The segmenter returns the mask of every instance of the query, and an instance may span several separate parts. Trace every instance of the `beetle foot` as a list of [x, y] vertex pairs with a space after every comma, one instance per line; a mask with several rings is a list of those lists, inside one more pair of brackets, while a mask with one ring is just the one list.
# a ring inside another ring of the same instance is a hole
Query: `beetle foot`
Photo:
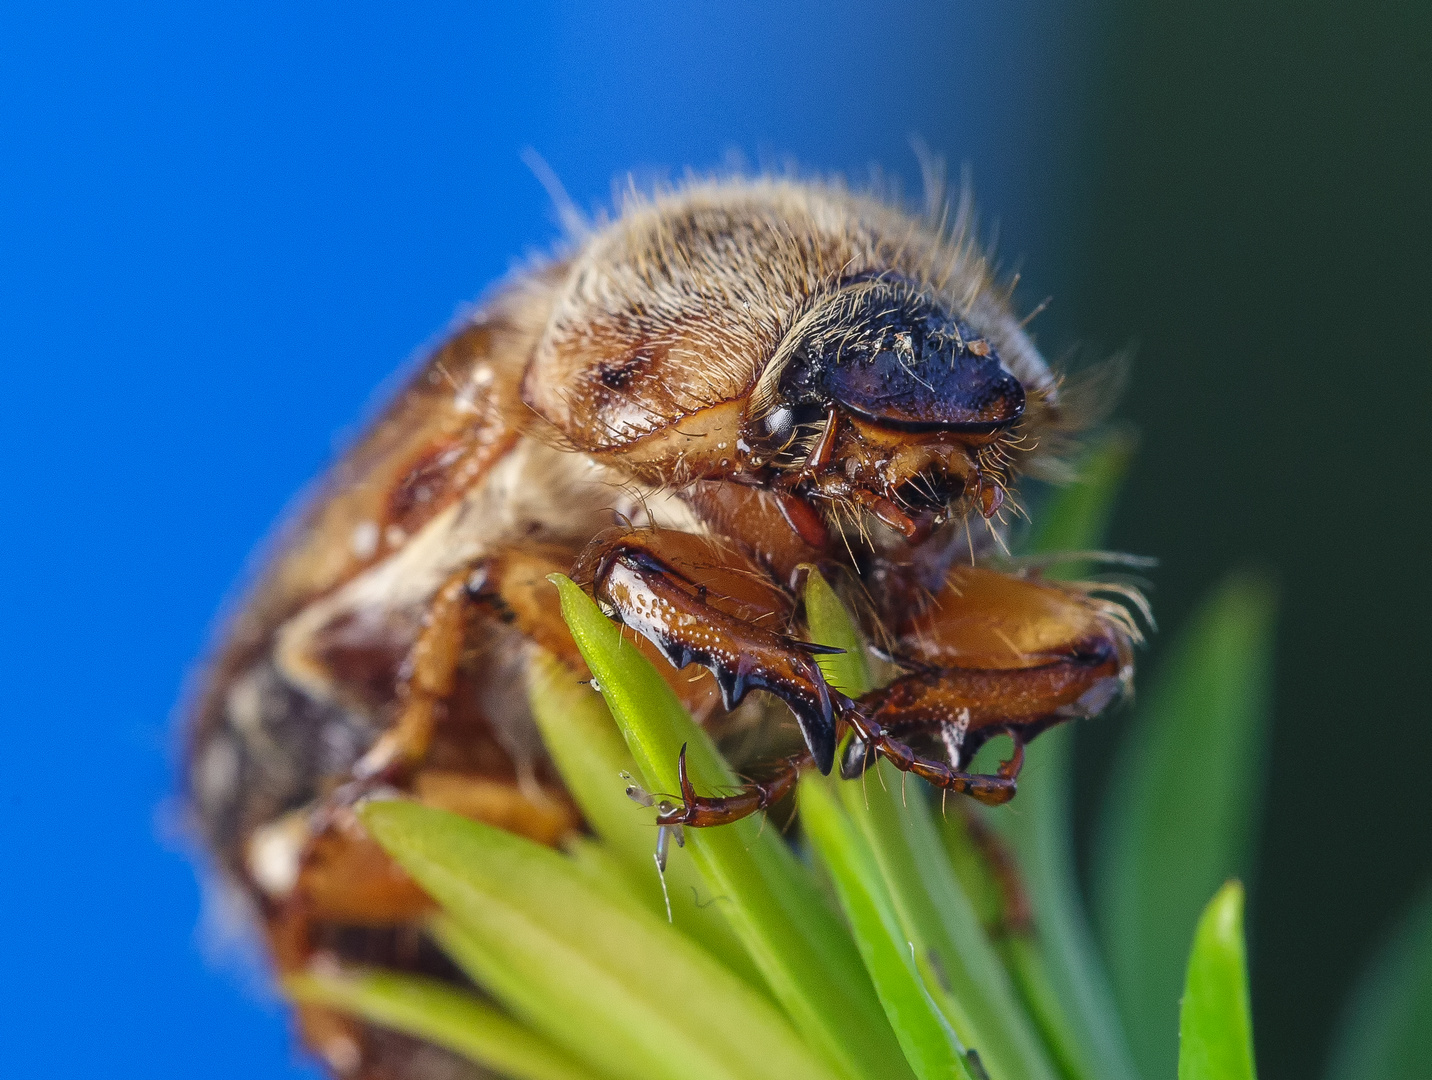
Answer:
[[1024, 761], [1024, 739], [1018, 729], [1005, 729], [1015, 743], [1011, 759], [1002, 762], [994, 775], [964, 772], [949, 764], [920, 756], [907, 744], [891, 736], [877, 720], [860, 715], [857, 707], [847, 711], [843, 719], [851, 725], [854, 735], [842, 763], [842, 776], [859, 776], [876, 756], [883, 757], [901, 771], [911, 773], [939, 788], [965, 794], [987, 805], [999, 805], [1010, 801], [1016, 794], [1018, 776]]
[[783, 760], [778, 771], [768, 780], [746, 784], [737, 793], [727, 796], [702, 796], [697, 794], [689, 778], [686, 760], [686, 744], [682, 745], [677, 762], [681, 802], [679, 806], [666, 802], [658, 803], [658, 827], [706, 827], [734, 822], [770, 807], [792, 790], [799, 776], [800, 769], [812, 761], [808, 753], [793, 755]]

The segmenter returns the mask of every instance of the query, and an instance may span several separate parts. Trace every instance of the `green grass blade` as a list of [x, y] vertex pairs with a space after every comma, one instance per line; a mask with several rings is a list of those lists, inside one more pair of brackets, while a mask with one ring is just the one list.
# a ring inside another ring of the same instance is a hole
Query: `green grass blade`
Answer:
[[[1012, 940], [1005, 952], [1020, 991], [1064, 1073], [1074, 1080], [1135, 1080], [1136, 1075], [1109, 984], [1082, 901], [1073, 852], [1071, 778], [1074, 731], [1066, 726], [1046, 733], [1029, 746], [1016, 802], [991, 814], [990, 819], [1016, 853], [1033, 915], [1034, 936]], [[1114, 430], [1090, 446], [1078, 463], [1077, 480], [1055, 491], [1041, 509], [1024, 546], [1024, 553], [1036, 555], [1096, 550], [1104, 546], [1108, 523], [1137, 441], [1128, 430]], [[1088, 564], [1076, 562], [1050, 565], [1045, 572], [1049, 578], [1075, 579], [1090, 572]]]
[[812, 1055], [773, 1004], [661, 918], [634, 904], [615, 902], [559, 853], [493, 827], [407, 801], [370, 802], [360, 810], [365, 826], [391, 856], [442, 906], [447, 922], [457, 927], [470, 949], [465, 958], [483, 986], [529, 1025], [607, 1077], [636, 1076], [668, 1079], [829, 1078], [830, 1072]]
[[690, 860], [678, 859], [669, 861], [664, 891], [653, 857], [656, 836], [651, 811], [639, 806], [626, 796], [622, 772], [635, 775], [637, 767], [601, 694], [581, 682], [559, 659], [539, 650], [527, 667], [528, 699], [551, 758], [583, 816], [613, 856], [620, 861], [638, 895], [664, 916], [669, 898], [672, 922], [764, 993], [766, 985], [717, 904], [712, 903], [701, 876]]
[[[915, 942], [921, 957], [928, 949], [938, 958], [951, 1000], [949, 1019], [962, 1043], [977, 1050], [992, 1080], [1053, 1080], [1055, 1072], [1016, 994], [999, 955], [949, 863], [921, 781], [908, 779], [883, 761], [861, 782], [843, 782], [838, 791], [851, 823], [859, 830], [863, 849], [881, 874], [884, 891], [905, 942]], [[872, 685], [864, 665], [865, 647], [853, 622], [827, 582], [818, 573], [809, 575], [803, 599], [811, 639], [847, 649], [845, 654], [819, 658], [833, 683], [850, 693], [862, 693]], [[812, 775], [801, 782], [802, 818], [811, 829], [808, 813], [813, 800], [827, 797], [814, 792], [823, 782]], [[840, 882], [839, 868], [832, 866], [832, 872]]]
[[[811, 1046], [844, 1078], [902, 1077], [910, 1074], [854, 944], [812, 879], [777, 834], [753, 818], [725, 827], [686, 831], [687, 851], [706, 882], [706, 897], [719, 904], [771, 989]], [[620, 631], [574, 583], [557, 576], [563, 614], [622, 731], [645, 784], [658, 791], [678, 791], [676, 764], [681, 745], [687, 744], [689, 773], [698, 791], [709, 792], [732, 788], [738, 783], [703, 730], [693, 722], [664, 681], [636, 649], [622, 643]]]
[[409, 1034], [443, 1047], [514, 1080], [592, 1080], [594, 1075], [565, 1053], [494, 1008], [469, 994], [432, 980], [377, 971], [356, 971], [342, 974], [310, 973], [286, 977], [283, 986], [290, 999], [300, 1003], [322, 1005], [348, 1012], [377, 1025]]
[[1229, 881], [1215, 894], [1198, 921], [1188, 962], [1186, 980], [1179, 1018], [1178, 1080], [1256, 1080], [1243, 930], [1244, 889], [1238, 881]]
[[937, 957], [947, 993], [952, 1000], [951, 1022], [964, 1044], [977, 1050], [992, 1080], [1052, 1080], [1057, 1075], [999, 954], [948, 861], [925, 793], [917, 788], [921, 781], [907, 778], [882, 761], [863, 782], [844, 782], [840, 792], [845, 808], [860, 831], [887, 886], [893, 909], [907, 938]]
[[1205, 602], [1165, 659], [1117, 759], [1102, 818], [1096, 864], [1100, 922], [1117, 1001], [1140, 1069], [1148, 1076], [1167, 1075], [1178, 1053], [1173, 1015], [1180, 991], [1186, 945], [1206, 898], [1227, 878], [1243, 873], [1258, 812], [1274, 601], [1269, 584], [1253, 576], [1232, 576]]
[[968, 1077], [963, 1050], [951, 1025], [935, 1003], [915, 963], [915, 950], [893, 911], [882, 874], [866, 844], [831, 792], [832, 781], [812, 776], [803, 782], [801, 793], [802, 822], [808, 837], [829, 871], [866, 966], [906, 1058], [919, 1080], [948, 1080]]
[[807, 631], [812, 641], [845, 650], [841, 653], [820, 655], [815, 657], [828, 682], [834, 687], [852, 697], [858, 697], [875, 687], [869, 667], [865, 642], [844, 604], [834, 590], [819, 572], [813, 570], [808, 574], [802, 596]]
[[1427, 889], [1358, 982], [1335, 1042], [1327, 1076], [1328, 1080], [1423, 1080], [1432, 1075], [1432, 888]]

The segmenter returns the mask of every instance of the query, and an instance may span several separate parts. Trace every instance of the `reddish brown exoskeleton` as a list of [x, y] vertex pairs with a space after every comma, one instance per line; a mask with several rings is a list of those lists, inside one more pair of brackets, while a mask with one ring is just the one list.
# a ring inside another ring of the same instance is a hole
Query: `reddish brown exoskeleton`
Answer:
[[[714, 726], [771, 694], [797, 722], [803, 746], [738, 793], [699, 793], [684, 783], [681, 804], [661, 814], [663, 825], [717, 826], [773, 804], [807, 765], [828, 772], [847, 733], [841, 773], [854, 777], [878, 756], [942, 788], [995, 804], [1013, 797], [1024, 743], [1055, 723], [1099, 712], [1129, 684], [1136, 626], [1122, 605], [1085, 587], [991, 566], [1013, 477], [1052, 461], [1075, 418], [969, 235], [966, 211], [949, 227], [832, 186], [763, 179], [700, 183], [631, 204], [612, 223], [574, 238], [569, 253], [508, 283], [459, 326], [329, 474], [230, 623], [192, 712], [189, 788], [199, 830], [223, 870], [260, 917], [279, 970], [296, 970], [320, 953], [438, 972], [449, 970], [416, 928], [428, 902], [364, 834], [344, 806], [378, 784], [552, 844], [581, 825], [536, 738], [520, 676], [537, 648], [583, 669], [545, 576], [567, 572], [640, 638], [695, 715]], [[844, 593], [898, 677], [855, 701], [828, 686], [797, 626], [797, 584], [804, 573], [822, 572]], [[436, 1075], [436, 1053], [322, 1010], [301, 1011], [305, 1038], [340, 1072], [370, 1077]], [[1015, 753], [991, 775], [965, 771], [977, 747], [998, 733], [1012, 737]]]

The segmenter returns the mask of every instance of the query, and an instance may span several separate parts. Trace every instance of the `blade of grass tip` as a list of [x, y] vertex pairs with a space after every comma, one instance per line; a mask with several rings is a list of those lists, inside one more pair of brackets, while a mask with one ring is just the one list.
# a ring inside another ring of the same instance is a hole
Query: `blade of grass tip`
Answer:
[[[1024, 1080], [1054, 1080], [1056, 1073], [973, 906], [950, 865], [920, 781], [910, 781], [887, 763], [881, 761], [864, 781], [840, 783], [839, 796], [872, 861], [882, 876], [884, 892], [906, 942], [916, 942], [922, 957], [931, 949], [938, 959], [944, 984], [937, 998], [951, 1005], [948, 1018], [961, 1042], [976, 1049], [991, 1077]], [[818, 657], [834, 686], [856, 696], [871, 688], [864, 643], [847, 610], [821, 574], [809, 573], [803, 596], [807, 629], [815, 642], [847, 649], [844, 654]], [[809, 830], [808, 808], [813, 800], [824, 799], [825, 781], [811, 774], [801, 781], [802, 816]]]
[[1215, 894], [1198, 921], [1188, 962], [1185, 986], [1179, 1014], [1178, 1080], [1256, 1080], [1243, 931], [1243, 887], [1238, 881], [1229, 881]]
[[766, 993], [766, 985], [718, 905], [706, 893], [704, 880], [689, 860], [670, 860], [662, 882], [653, 857], [656, 838], [651, 813], [626, 796], [623, 774], [635, 776], [636, 765], [601, 694], [581, 682], [575, 673], [552, 654], [537, 650], [527, 668], [527, 691], [533, 714], [553, 762], [588, 824], [623, 866], [639, 895], [663, 915], [669, 902], [672, 922], [741, 976]]
[[[910, 1075], [855, 946], [810, 875], [776, 833], [754, 817], [724, 827], [686, 830], [686, 850], [776, 997], [807, 1040], [843, 1078], [899, 1077]], [[558, 574], [563, 615], [628, 744], [645, 783], [657, 791], [679, 791], [675, 762], [685, 744], [689, 774], [698, 791], [727, 790], [739, 784], [704, 731], [695, 724], [651, 665], [634, 647], [623, 647], [619, 630], [578, 586]]]
[[469, 994], [432, 980], [378, 971], [356, 971], [340, 973], [308, 973], [286, 977], [283, 984], [286, 994], [297, 1003], [322, 1005], [345, 1011], [377, 1025], [411, 1035], [450, 1050], [475, 1063], [498, 1072], [512, 1080], [593, 1080], [593, 1074], [564, 1052], [494, 1008]]
[[1359, 980], [1335, 1039], [1326, 1080], [1423, 1080], [1432, 1075], [1432, 886], [1428, 887]]
[[819, 572], [812, 567], [806, 576], [802, 597], [806, 626], [812, 640], [819, 644], [842, 649], [840, 654], [817, 654], [815, 658], [829, 684], [851, 697], [858, 697], [875, 687], [869, 668], [866, 644], [859, 630], [839, 596]]
[[606, 1077], [637, 1076], [675, 1080], [805, 1077], [814, 1080], [831, 1076], [772, 1003], [660, 917], [635, 904], [613, 901], [558, 852], [494, 827], [406, 801], [369, 802], [359, 811], [367, 830], [443, 909], [445, 919], [459, 929], [469, 948], [460, 957], [477, 982], [532, 1027]]
[[919, 1080], [968, 1080], [963, 1046], [943, 1013], [937, 1007], [917, 969], [909, 940], [896, 918], [880, 872], [866, 844], [830, 792], [831, 780], [810, 778], [802, 790], [801, 815], [806, 834], [828, 869], [877, 993], [909, 1063]]
[[1131, 731], [1117, 755], [1097, 839], [1095, 873], [1100, 922], [1115, 993], [1138, 1067], [1148, 1076], [1166, 1075], [1177, 1057], [1176, 1032], [1172, 1019], [1181, 986], [1186, 946], [1207, 896], [1223, 881], [1244, 871], [1258, 813], [1274, 603], [1271, 587], [1259, 577], [1234, 574], [1200, 608], [1172, 647], [1136, 712]]
[[[1074, 733], [1067, 725], [1046, 733], [1029, 745], [1017, 800], [987, 817], [1016, 853], [1031, 912], [1034, 934], [1011, 937], [1004, 950], [1019, 989], [1063, 1071], [1074, 1080], [1134, 1080], [1136, 1074], [1108, 980], [1084, 907], [1074, 856], [1071, 768]], [[1096, 550], [1104, 546], [1107, 527], [1137, 442], [1131, 431], [1115, 429], [1090, 446], [1078, 462], [1076, 480], [1054, 492], [1040, 512], [1023, 548], [1026, 554], [1039, 555]], [[1089, 563], [1076, 561], [1049, 565], [1044, 572], [1049, 578], [1071, 580], [1089, 573]]]

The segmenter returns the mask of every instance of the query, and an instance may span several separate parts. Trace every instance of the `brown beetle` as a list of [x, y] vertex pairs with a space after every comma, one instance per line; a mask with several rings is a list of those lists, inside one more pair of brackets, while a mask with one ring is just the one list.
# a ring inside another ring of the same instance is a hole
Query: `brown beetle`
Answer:
[[[996, 804], [1013, 796], [1024, 743], [1056, 722], [1097, 713], [1129, 684], [1136, 626], [1124, 607], [1088, 586], [1057, 584], [988, 566], [1013, 476], [1051, 462], [1074, 423], [1051, 374], [969, 236], [967, 203], [949, 227], [833, 186], [759, 178], [703, 182], [628, 204], [614, 222], [574, 238], [569, 254], [514, 278], [462, 323], [332, 471], [283, 539], [222, 638], [192, 712], [188, 782], [196, 825], [227, 878], [259, 915], [279, 970], [296, 970], [318, 953], [438, 972], [449, 970], [415, 928], [428, 902], [342, 811], [354, 793], [387, 783], [423, 800], [553, 844], [581, 824], [541, 751], [518, 676], [539, 647], [583, 669], [545, 576], [568, 572], [640, 638], [695, 715], [717, 725], [756, 688], [786, 703], [805, 746], [735, 795], [700, 794], [683, 784], [683, 804], [661, 814], [664, 825], [718, 825], [771, 805], [809, 764], [828, 772], [848, 731], [841, 773], [857, 776], [877, 754], [936, 785]], [[903, 672], [886, 687], [853, 701], [829, 687], [795, 626], [797, 578], [815, 566], [853, 600], [870, 638]], [[439, 1075], [438, 1053], [318, 1009], [300, 1011], [305, 1038], [338, 1072], [368, 1077]], [[1012, 736], [1015, 753], [990, 776], [963, 771], [978, 747], [996, 733]]]

